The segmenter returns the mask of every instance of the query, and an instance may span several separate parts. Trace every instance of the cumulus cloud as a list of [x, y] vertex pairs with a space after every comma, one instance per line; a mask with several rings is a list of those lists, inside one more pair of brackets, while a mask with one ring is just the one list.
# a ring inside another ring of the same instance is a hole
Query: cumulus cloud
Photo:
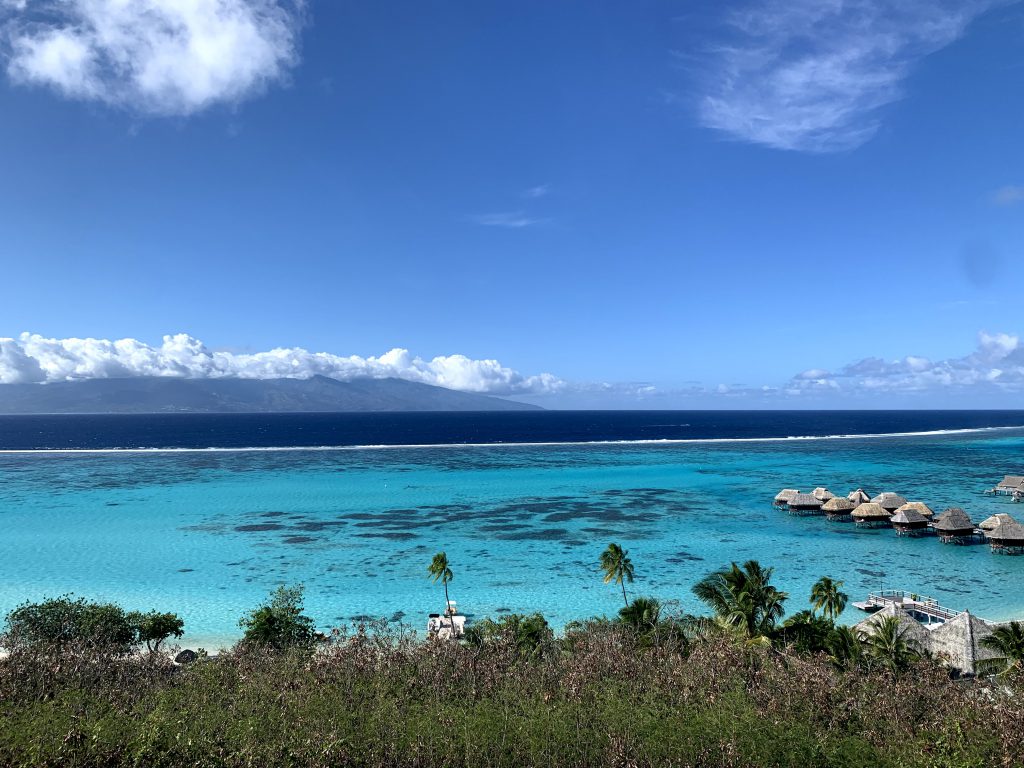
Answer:
[[961, 38], [970, 22], [1000, 0], [753, 0], [728, 12], [728, 38], [719, 41], [707, 57], [699, 113], [702, 124], [735, 138], [779, 149], [824, 152], [852, 149], [869, 140], [879, 128], [878, 109], [903, 97], [903, 83], [919, 60]]
[[786, 391], [794, 394], [810, 391], [825, 391], [850, 394], [911, 393], [942, 391], [977, 392], [993, 391], [1005, 394], [1024, 393], [1024, 348], [1018, 335], [980, 332], [975, 350], [965, 356], [936, 361], [924, 357], [911, 355], [893, 360], [871, 357], [854, 362], [833, 373], [821, 370], [806, 371], [794, 376]]
[[295, 348], [279, 348], [261, 352], [243, 354], [210, 350], [201, 341], [185, 334], [164, 336], [161, 346], [152, 346], [133, 339], [116, 340], [67, 338], [57, 339], [23, 332], [17, 339], [0, 339], [0, 383], [52, 382], [88, 379], [150, 376], [192, 378], [245, 378], [249, 379], [304, 378], [320, 375], [342, 380], [365, 377], [378, 378], [394, 377], [469, 392], [502, 395], [556, 393], [567, 385], [552, 374], [526, 376], [491, 359], [477, 360], [461, 355], [438, 356], [428, 360], [411, 354], [408, 350], [396, 348], [378, 357], [344, 356]]
[[107, 103], [150, 115], [189, 115], [219, 102], [237, 102], [284, 78], [297, 59], [298, 35], [304, 0], [6, 0], [0, 6], [0, 30], [6, 52], [8, 75], [17, 83], [49, 86], [68, 97]]

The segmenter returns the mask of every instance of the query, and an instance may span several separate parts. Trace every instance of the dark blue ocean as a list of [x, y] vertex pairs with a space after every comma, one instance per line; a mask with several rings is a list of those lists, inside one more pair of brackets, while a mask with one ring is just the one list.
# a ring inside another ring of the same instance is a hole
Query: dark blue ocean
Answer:
[[[994, 620], [1024, 616], [1024, 558], [993, 555], [986, 546], [946, 546], [931, 538], [910, 539], [820, 518], [792, 517], [771, 507], [780, 488], [895, 491], [935, 509], [961, 505], [977, 522], [998, 511], [1024, 517], [1024, 505], [982, 494], [1004, 475], [1024, 472], [1024, 412], [543, 412], [462, 414], [170, 415], [0, 417], [0, 616], [21, 602], [70, 592], [140, 610], [174, 610], [185, 618], [188, 645], [218, 646], [237, 638], [239, 617], [279, 584], [305, 584], [309, 612], [323, 629], [375, 616], [420, 627], [443, 598], [425, 571], [435, 551], [446, 550], [455, 573], [451, 596], [470, 617], [541, 610], [556, 628], [573, 619], [617, 612], [622, 594], [602, 582], [596, 560], [611, 540], [627, 548], [637, 570], [630, 594], [656, 596], [672, 610], [699, 611], [689, 587], [712, 569], [753, 557], [774, 568], [790, 612], [806, 608], [810, 586], [823, 574], [841, 580], [854, 601], [881, 587], [907, 589]], [[860, 618], [851, 607], [843, 620]]]
[[0, 450], [156, 448], [242, 448], [523, 443], [560, 443], [781, 438], [917, 433], [1024, 425], [1024, 410], [1018, 411], [555, 411], [474, 413], [212, 414], [0, 416]]

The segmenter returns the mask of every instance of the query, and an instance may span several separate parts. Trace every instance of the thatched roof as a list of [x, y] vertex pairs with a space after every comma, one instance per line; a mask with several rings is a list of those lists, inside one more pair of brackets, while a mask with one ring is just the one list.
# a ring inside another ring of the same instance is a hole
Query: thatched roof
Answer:
[[973, 530], [974, 526], [971, 520], [964, 510], [960, 508], [950, 508], [939, 515], [934, 522], [934, 528], [940, 532], [949, 532]]
[[871, 499], [871, 502], [879, 504], [887, 510], [892, 511], [907, 503], [907, 499], [899, 494], [890, 492], [886, 492], [878, 495]]
[[928, 520], [926, 516], [914, 509], [907, 509], [903, 506], [892, 515], [891, 522], [895, 525], [920, 525], [927, 524]]
[[783, 489], [776, 495], [774, 500], [777, 502], [784, 502], [788, 503], [792, 497], [798, 495], [801, 491], [794, 489]]
[[980, 641], [985, 637], [992, 634], [992, 627], [984, 621], [973, 615], [968, 610], [936, 627], [930, 631], [929, 648], [935, 656], [963, 672], [972, 674], [976, 672], [977, 661], [999, 657], [998, 653], [983, 646]]
[[858, 488], [858, 489], [848, 494], [847, 498], [857, 504], [868, 503], [870, 500], [870, 496], [862, 489]]
[[1008, 520], [999, 520], [996, 525], [989, 530], [985, 531], [985, 536], [991, 541], [995, 541], [1005, 543], [1014, 546], [1024, 546], [1024, 526], [1014, 520], [1007, 515]]
[[978, 527], [985, 531], [988, 531], [992, 529], [1002, 522], [1016, 522], [1014, 518], [1007, 514], [1003, 513], [999, 513], [991, 516], [980, 523], [979, 523]]
[[833, 497], [824, 504], [822, 508], [824, 512], [834, 513], [839, 512], [843, 513], [853, 511], [858, 505], [849, 499], [838, 497]]
[[886, 519], [890, 518], [890, 512], [877, 503], [871, 502], [857, 506], [851, 513], [853, 517], [868, 519]]
[[1011, 490], [1024, 489], [1024, 476], [1005, 476], [1004, 478], [996, 487], [1002, 490]]
[[788, 502], [790, 507], [821, 507], [823, 502], [811, 494], [805, 494], [801, 493], [794, 496]]
[[917, 652], [929, 649], [930, 643], [929, 631], [925, 629], [922, 625], [903, 609], [891, 603], [854, 626], [855, 631], [873, 635], [877, 625], [886, 617], [896, 616], [903, 631], [903, 639]]
[[816, 498], [823, 502], [825, 502], [835, 497], [835, 494], [826, 488], [822, 487], [817, 487], [812, 493]]
[[929, 519], [933, 517], [934, 513], [927, 505], [922, 502], [908, 502], [897, 509], [897, 512], [913, 510]]

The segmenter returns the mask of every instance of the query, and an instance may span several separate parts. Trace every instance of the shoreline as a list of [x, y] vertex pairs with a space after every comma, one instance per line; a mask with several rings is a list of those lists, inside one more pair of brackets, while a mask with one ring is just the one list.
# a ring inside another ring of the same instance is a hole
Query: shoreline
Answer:
[[998, 432], [1024, 431], [1024, 424], [971, 428], [930, 430], [907, 432], [772, 436], [768, 437], [676, 438], [573, 441], [518, 441], [467, 443], [409, 443], [291, 446], [126, 447], [104, 448], [46, 448], [0, 449], [0, 455], [68, 454], [143, 454], [213, 452], [234, 453], [271, 452], [322, 452], [427, 449], [546, 447], [618, 446], [623, 445], [656, 446], [717, 444], [781, 443], [844, 440], [866, 440], [949, 436]]

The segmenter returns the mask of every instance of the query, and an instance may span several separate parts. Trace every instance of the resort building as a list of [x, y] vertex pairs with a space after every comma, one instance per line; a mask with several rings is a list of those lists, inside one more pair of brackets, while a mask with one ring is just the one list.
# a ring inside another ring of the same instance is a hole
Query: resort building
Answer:
[[800, 494], [800, 491], [795, 489], [783, 489], [774, 497], [774, 506], [781, 508], [787, 507], [790, 500], [794, 497]]
[[859, 505], [847, 498], [833, 497], [822, 505], [822, 510], [826, 515], [829, 520], [850, 520], [851, 512]]
[[917, 510], [913, 508], [908, 509], [909, 505], [904, 505], [892, 515], [890, 523], [898, 535], [921, 535], [929, 532], [929, 518]]
[[803, 515], [815, 515], [820, 514], [822, 510], [823, 502], [812, 494], [798, 494], [789, 500], [788, 505], [788, 509], [792, 514]]
[[851, 517], [856, 525], [862, 527], [887, 527], [890, 525], [891, 513], [879, 504], [874, 502], [870, 502], [857, 506], [851, 513]]
[[919, 513], [929, 520], [933, 519], [934, 513], [927, 505], [922, 502], [909, 502], [896, 509], [897, 512], [914, 510]]
[[858, 488], [858, 489], [848, 494], [847, 498], [851, 501], [858, 505], [870, 502], [870, 496], [862, 489]]
[[900, 507], [907, 503], [907, 499], [898, 494], [890, 492], [886, 492], [878, 495], [871, 499], [871, 502], [879, 505], [891, 513], [896, 511]]
[[1000, 495], [1013, 495], [1020, 494], [1024, 495], [1024, 476], [1014, 476], [1008, 475], [993, 488], [990, 492]]
[[945, 621], [923, 624], [914, 618], [911, 612], [896, 604], [890, 604], [854, 626], [854, 630], [861, 635], [871, 635], [882, 619], [889, 616], [897, 617], [904, 639], [913, 650], [919, 653], [928, 653], [961, 674], [972, 675], [978, 673], [978, 663], [983, 660], [997, 658], [998, 654], [984, 647], [980, 641], [991, 634], [995, 626], [973, 615], [968, 611], [957, 613]]
[[822, 487], [814, 488], [812, 495], [824, 503], [836, 496], [826, 488]]
[[960, 508], [950, 508], [938, 516], [932, 526], [942, 542], [963, 544], [972, 542], [977, 534], [974, 525], [964, 510]]
[[[1024, 527], [1009, 515], [1000, 514], [987, 519], [981, 526], [984, 534], [988, 541], [993, 552], [1009, 554], [1024, 554]], [[995, 521], [988, 529], [983, 526], [993, 520]]]

